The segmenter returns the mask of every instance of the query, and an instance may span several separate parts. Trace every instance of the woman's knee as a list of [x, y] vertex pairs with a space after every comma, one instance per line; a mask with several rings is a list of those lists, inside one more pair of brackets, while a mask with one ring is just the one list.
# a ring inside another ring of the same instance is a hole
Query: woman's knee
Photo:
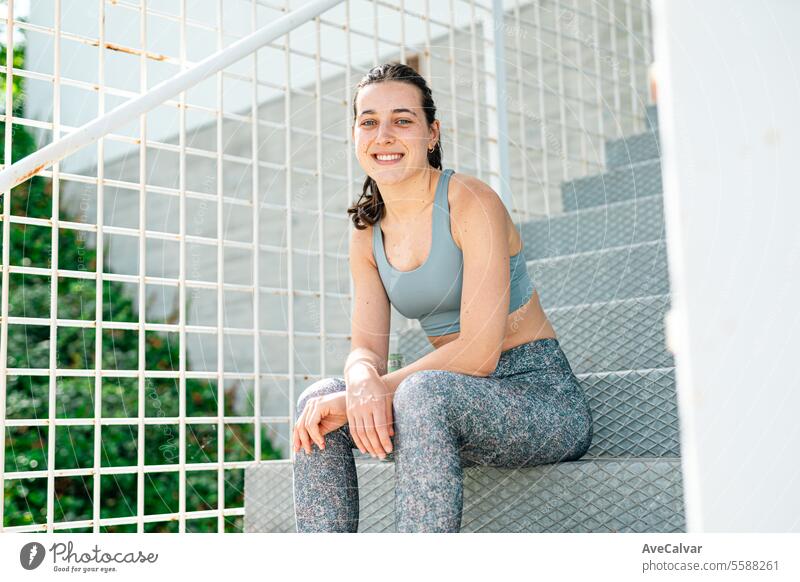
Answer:
[[296, 417], [301, 414], [306, 404], [310, 398], [332, 393], [346, 390], [346, 384], [343, 378], [339, 377], [328, 377], [317, 381], [308, 386], [300, 395], [296, 402]]
[[433, 412], [445, 413], [448, 402], [448, 390], [453, 380], [449, 372], [442, 370], [421, 370], [408, 375], [398, 386], [393, 397], [393, 406], [396, 419], [401, 420], [406, 417], [415, 417]]

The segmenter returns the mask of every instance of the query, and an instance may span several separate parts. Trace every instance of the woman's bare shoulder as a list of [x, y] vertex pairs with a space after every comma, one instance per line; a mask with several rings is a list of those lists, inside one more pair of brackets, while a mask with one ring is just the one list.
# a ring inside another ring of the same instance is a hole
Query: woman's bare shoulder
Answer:
[[496, 209], [487, 215], [496, 216], [502, 221], [501, 215], [505, 214], [506, 220], [510, 220], [500, 197], [491, 187], [479, 178], [467, 174], [455, 173], [451, 177], [451, 182], [448, 195], [451, 219], [451, 232], [456, 245], [463, 250], [462, 238], [464, 234], [461, 228], [469, 222], [470, 213], [477, 212], [486, 217], [488, 208]]
[[451, 213], [456, 215], [472, 202], [478, 202], [487, 200], [499, 196], [486, 182], [472, 175], [456, 172], [451, 176], [448, 197], [450, 203]]

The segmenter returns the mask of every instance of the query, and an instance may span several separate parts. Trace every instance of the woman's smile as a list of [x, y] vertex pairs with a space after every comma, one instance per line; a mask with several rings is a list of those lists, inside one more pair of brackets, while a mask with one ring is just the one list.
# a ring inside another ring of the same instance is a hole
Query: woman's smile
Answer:
[[385, 154], [380, 153], [378, 154], [372, 154], [372, 158], [380, 165], [392, 165], [400, 161], [405, 155], [401, 153]]

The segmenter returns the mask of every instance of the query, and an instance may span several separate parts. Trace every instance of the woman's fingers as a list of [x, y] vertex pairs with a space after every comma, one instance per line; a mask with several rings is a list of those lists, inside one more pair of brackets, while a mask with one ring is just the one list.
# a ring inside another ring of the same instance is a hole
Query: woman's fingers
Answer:
[[365, 419], [363, 416], [357, 416], [356, 419], [357, 433], [359, 436], [365, 452], [371, 455], [375, 455], [374, 447], [369, 437]]
[[381, 458], [387, 453], [391, 452], [392, 448], [392, 444], [386, 420], [386, 416], [384, 411], [374, 412], [375, 425], [378, 437], [380, 442]]
[[296, 453], [302, 447], [302, 443], [300, 435], [300, 431], [303, 426], [304, 421], [304, 417], [305, 411], [302, 411], [295, 424], [293, 431], [293, 446]]
[[307, 417], [305, 422], [306, 430], [313, 442], [315, 442], [320, 449], [324, 449], [324, 440], [319, 428], [319, 424], [321, 420], [321, 415], [320, 408], [316, 402], [310, 414]]
[[292, 445], [295, 452], [297, 452], [301, 446], [301, 442], [299, 438], [298, 429], [298, 424], [295, 424], [293, 431], [293, 441]]
[[307, 402], [295, 426], [296, 431], [302, 447], [306, 450], [306, 453], [310, 455], [312, 450], [311, 447], [311, 439], [306, 428], [306, 421], [315, 402], [315, 398], [311, 398]]
[[374, 412], [370, 410], [364, 418], [364, 426], [367, 437], [370, 444], [370, 452], [377, 457], [382, 458], [385, 454], [378, 431], [376, 429], [373, 416]]
[[297, 428], [298, 435], [301, 442], [301, 447], [305, 449], [306, 453], [310, 455], [311, 453], [311, 440], [309, 436], [304, 423], [302, 424], [298, 423]]
[[367, 451], [362, 442], [361, 437], [358, 433], [358, 424], [355, 415], [348, 412], [348, 423], [351, 436], [354, 442], [362, 454], [363, 454]]
[[393, 415], [393, 411], [392, 398], [391, 396], [387, 398], [386, 411], [386, 415], [388, 431], [390, 436], [394, 436]]

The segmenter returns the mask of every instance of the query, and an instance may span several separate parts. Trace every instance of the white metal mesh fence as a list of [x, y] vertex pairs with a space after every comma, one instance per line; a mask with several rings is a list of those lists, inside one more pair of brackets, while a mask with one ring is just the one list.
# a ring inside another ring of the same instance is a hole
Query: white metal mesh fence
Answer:
[[[364, 180], [350, 141], [353, 87], [372, 65], [392, 60], [413, 64], [431, 84], [441, 123], [445, 166], [479, 176], [504, 195], [515, 222], [560, 211], [559, 183], [603, 168], [603, 139], [642, 130], [650, 47], [647, 2], [617, 0], [505, 2], [503, 22], [492, 21], [492, 2], [461, 0], [444, 2], [347, 0], [251, 55], [3, 194], [2, 239], [2, 337], [3, 529], [7, 531], [241, 531], [243, 469], [251, 462], [290, 456], [290, 425], [297, 396], [312, 380], [340, 373], [349, 350], [351, 284], [347, 261], [349, 222], [345, 209], [358, 197]], [[7, 1], [3, 39], [5, 51], [0, 76], [5, 83], [3, 161], [5, 166], [142, 93], [306, 2], [151, 0], [39, 0], [31, 4]], [[393, 329], [403, 318], [393, 310]]]

